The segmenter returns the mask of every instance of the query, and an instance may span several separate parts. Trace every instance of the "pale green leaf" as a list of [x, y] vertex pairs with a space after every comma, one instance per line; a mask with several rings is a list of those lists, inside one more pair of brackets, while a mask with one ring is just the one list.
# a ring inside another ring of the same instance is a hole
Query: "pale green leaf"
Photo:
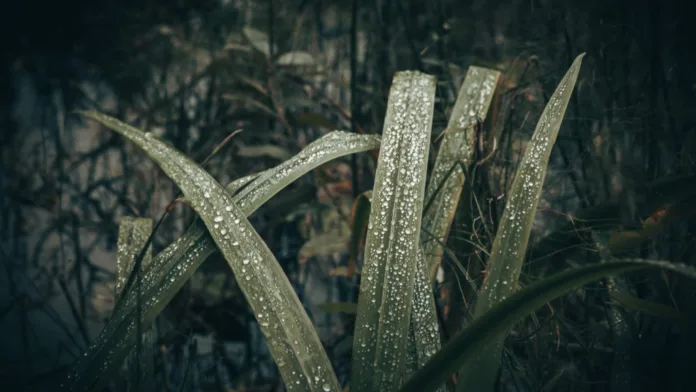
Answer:
[[277, 64], [287, 66], [311, 66], [315, 65], [315, 61], [314, 56], [307, 52], [301, 51], [293, 51], [282, 54], [277, 60]]
[[[418, 251], [411, 316], [411, 325], [409, 329], [409, 340], [408, 345], [406, 371], [404, 375], [404, 380], [426, 362], [429, 357], [440, 349], [440, 333], [435, 300], [432, 291], [432, 287], [426, 276], [425, 258], [421, 246]], [[366, 231], [370, 215], [372, 192], [368, 191], [359, 196], [353, 207], [353, 228], [351, 240], [351, 259], [357, 259], [360, 238], [360, 232]]]
[[[123, 217], [119, 225], [117, 261], [116, 299], [123, 290], [127, 280], [136, 263], [136, 260], [143, 248], [147, 243], [152, 231], [153, 224], [151, 219], [143, 218]], [[154, 347], [156, 340], [155, 331], [140, 327], [144, 330], [148, 330], [141, 337], [141, 351], [133, 350], [127, 357], [125, 367], [125, 378], [130, 390], [154, 390]], [[141, 266], [146, 267], [151, 263], [152, 257], [151, 245], [146, 251], [141, 260]], [[141, 280], [136, 280], [136, 293], [142, 292], [142, 284]]]
[[[510, 190], [505, 209], [492, 247], [491, 256], [487, 266], [487, 276], [480, 290], [473, 318], [480, 318], [496, 304], [512, 294], [517, 289], [518, 281], [525, 255], [529, 238], [542, 188], [551, 151], [557, 137], [569, 101], [573, 91], [584, 55], [580, 55], [575, 60], [555, 91], [543, 112], [531, 140], [527, 146], [525, 153]], [[493, 390], [498, 370], [505, 334], [501, 333], [478, 357], [478, 361], [469, 363], [460, 373], [460, 381], [457, 391], [475, 391], [488, 392]]]
[[245, 26], [242, 30], [242, 34], [255, 49], [262, 53], [267, 57], [271, 56], [270, 55], [269, 39], [266, 33], [251, 27]]
[[390, 391], [399, 387], [404, 371], [411, 312], [413, 290], [422, 212], [430, 134], [434, 105], [435, 79], [431, 76], [416, 72], [398, 72], [394, 77], [389, 97], [373, 193], [361, 282], [354, 342], [351, 390], [357, 391]]
[[[417, 257], [415, 280], [411, 320], [412, 337], [411, 344], [415, 349], [415, 361], [416, 369], [421, 367], [439, 350], [441, 345], [440, 338], [440, 330], [437, 317], [435, 299], [432, 292], [432, 286], [430, 281], [426, 275], [426, 260], [423, 249], [419, 246]], [[444, 392], [444, 384], [438, 390]]]

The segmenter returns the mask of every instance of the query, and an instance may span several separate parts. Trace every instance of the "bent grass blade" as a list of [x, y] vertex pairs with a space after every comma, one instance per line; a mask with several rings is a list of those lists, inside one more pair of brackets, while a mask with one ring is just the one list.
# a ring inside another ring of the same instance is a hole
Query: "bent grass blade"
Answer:
[[[338, 131], [329, 134], [311, 144], [296, 156], [275, 168], [262, 173], [232, 199], [246, 217], [282, 188], [302, 175], [323, 163], [340, 156], [376, 148], [380, 140], [375, 136], [356, 135]], [[201, 263], [215, 250], [215, 244], [201, 223], [197, 222], [185, 234], [157, 256], [150, 267], [144, 271], [143, 281], [147, 287], [141, 323], [148, 326]], [[119, 306], [100, 336], [74, 368], [69, 377], [69, 384], [76, 390], [91, 388], [104, 382], [120, 364], [135, 340], [133, 329], [135, 298], [127, 293], [123, 301], [119, 301]], [[124, 127], [129, 131], [141, 132], [118, 121], [94, 112], [88, 112], [87, 115], [113, 127]], [[336, 388], [335, 377], [325, 363], [322, 370], [330, 390]], [[282, 351], [293, 347], [294, 341], [288, 343], [276, 340], [276, 351]], [[294, 366], [281, 358], [279, 365], [283, 374], [292, 374], [292, 370], [282, 370]], [[277, 275], [279, 267], [271, 263], [262, 268], [273, 270]], [[247, 243], [255, 237], [249, 230], [244, 230]], [[233, 248], [242, 241], [227, 239], [227, 244]], [[225, 228], [226, 234], [219, 228], [218, 235], [230, 237], [230, 229]], [[237, 263], [237, 270], [246, 269], [241, 257]], [[150, 140], [144, 135], [136, 133], [141, 143]], [[207, 200], [205, 190], [193, 194]], [[228, 215], [231, 211], [226, 211], [228, 205], [233, 211], [234, 206], [230, 203], [223, 207]], [[302, 380], [292, 380], [294, 385], [300, 381], [300, 386], [304, 385]], [[284, 283], [280, 287], [288, 288], [287, 278]], [[221, 224], [213, 219], [212, 226]], [[257, 249], [256, 257], [264, 251]], [[313, 356], [307, 355], [305, 346], [304, 358]], [[262, 281], [257, 275], [254, 281]], [[312, 344], [317, 347], [318, 338]], [[187, 186], [196, 185], [188, 181]], [[316, 336], [312, 327], [311, 333]], [[190, 201], [192, 196], [186, 195]]]

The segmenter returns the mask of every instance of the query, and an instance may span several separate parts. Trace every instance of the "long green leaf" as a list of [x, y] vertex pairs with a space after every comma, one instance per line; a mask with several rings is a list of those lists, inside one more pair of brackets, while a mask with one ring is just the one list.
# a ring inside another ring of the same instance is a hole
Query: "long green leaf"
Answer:
[[419, 368], [423, 366], [431, 356], [435, 354], [440, 348], [441, 344], [440, 339], [440, 332], [435, 301], [430, 280], [426, 277], [426, 259], [422, 247], [419, 247], [417, 257], [412, 312], [411, 316], [412, 324], [412, 343], [415, 349], [415, 365]]
[[[488, 275], [480, 291], [473, 318], [481, 317], [497, 303], [503, 300], [516, 290], [529, 238], [542, 188], [551, 151], [557, 137], [564, 115], [578, 76], [584, 54], [577, 57], [555, 91], [543, 112], [517, 172], [511, 188], [504, 213], [493, 244], [491, 255], [487, 268]], [[476, 361], [461, 370], [457, 391], [492, 391], [496, 380], [505, 334], [501, 333], [478, 357]]]
[[[142, 324], [149, 325], [200, 265], [217, 248], [201, 222], [196, 222], [181, 239], [177, 240], [158, 255], [143, 273], [143, 281], [147, 291], [143, 295], [147, 299], [143, 305]], [[332, 132], [309, 145], [296, 156], [275, 168], [262, 173], [234, 197], [234, 201], [247, 216], [288, 184], [307, 172], [335, 158], [352, 153], [375, 149], [379, 144], [379, 138], [375, 136], [356, 135], [344, 132]], [[135, 341], [134, 328], [136, 297], [128, 292], [118, 304], [111, 319], [99, 336], [69, 374], [67, 383], [72, 390], [97, 389], [114, 374]], [[237, 190], [243, 181], [235, 181], [228, 190]]]
[[674, 264], [663, 261], [655, 261], [628, 259], [617, 261], [593, 264], [567, 270], [532, 284], [513, 294], [502, 302], [498, 303], [482, 316], [476, 319], [466, 328], [453, 337], [442, 349], [403, 386], [401, 392], [424, 392], [433, 391], [458, 369], [475, 363], [478, 356], [504, 333], [510, 329], [523, 318], [549, 301], [569, 293], [579, 287], [604, 277], [622, 274], [648, 268], [667, 269], [696, 279], [696, 269], [682, 264]]
[[439, 243], [446, 241], [465, 179], [462, 167], [467, 167], [472, 159], [476, 137], [474, 128], [478, 122], [485, 120], [500, 74], [498, 71], [472, 66], [468, 71], [461, 87], [441, 143], [426, 193], [427, 208], [423, 220], [423, 226], [441, 241], [432, 241], [429, 236], [423, 235], [424, 249], [427, 260], [427, 275], [430, 281], [433, 281], [442, 258], [443, 250]]
[[[435, 353], [441, 348], [440, 333], [436, 307], [431, 285], [426, 276], [426, 262], [422, 247], [419, 247], [417, 259], [411, 316], [411, 325], [409, 329], [409, 337], [407, 355], [407, 363], [404, 378], [405, 380], [420, 367]], [[354, 221], [363, 222], [366, 231], [370, 215], [371, 201], [371, 190], [359, 196], [355, 203], [353, 211]], [[354, 242], [352, 246], [357, 250], [351, 252], [357, 260], [358, 244]], [[353, 226], [354, 232], [363, 223]]]
[[[144, 218], [123, 217], [119, 225], [117, 261], [117, 270], [116, 293], [118, 298], [125, 287], [128, 276], [133, 269], [137, 257], [147, 243], [152, 231], [153, 224], [152, 219]], [[154, 330], [149, 330], [142, 335], [142, 350], [133, 350], [129, 355], [126, 361], [126, 382], [129, 390], [138, 391], [147, 391], [154, 390], [154, 349], [155, 339]], [[142, 265], [147, 266], [152, 262], [151, 247], [149, 246], [142, 260]], [[142, 289], [136, 284], [136, 293]]]
[[351, 389], [355, 391], [390, 391], [399, 387], [404, 369], [410, 321], [414, 280], [423, 203], [429, 142], [434, 105], [435, 79], [431, 76], [416, 72], [400, 72], [395, 74], [389, 96], [382, 141], [374, 186], [362, 274], [353, 349], [353, 360]]

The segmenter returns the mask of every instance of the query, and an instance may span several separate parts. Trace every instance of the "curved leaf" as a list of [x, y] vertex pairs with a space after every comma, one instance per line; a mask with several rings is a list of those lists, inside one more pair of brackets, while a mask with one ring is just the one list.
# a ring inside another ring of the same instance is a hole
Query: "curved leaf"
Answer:
[[[580, 54], [575, 60], [555, 91], [543, 112], [531, 140], [528, 145], [512, 185], [504, 212], [492, 247], [491, 256], [487, 266], [487, 277], [480, 290], [473, 318], [481, 317], [497, 303], [503, 300], [516, 290], [541, 192], [551, 151], [557, 137], [569, 101], [576, 82], [584, 54]], [[485, 392], [493, 390], [498, 371], [499, 363], [505, 336], [501, 334], [478, 358], [476, 363], [471, 363], [459, 373], [461, 381], [457, 386], [457, 391], [478, 391]]]
[[397, 72], [394, 77], [389, 96], [382, 141], [376, 173], [366, 242], [354, 339], [351, 389], [355, 391], [389, 391], [398, 388], [404, 372], [407, 343], [410, 322], [412, 299], [422, 212], [430, 133], [434, 108], [435, 78], [418, 72]]
[[[335, 131], [310, 144], [296, 156], [273, 169], [254, 175], [255, 179], [235, 195], [234, 200], [244, 214], [249, 215], [279, 191], [305, 173], [337, 157], [356, 152], [371, 150], [379, 146], [379, 138], [375, 136], [357, 135], [345, 132]], [[149, 325], [200, 265], [217, 248], [201, 222], [196, 222], [183, 236], [157, 255], [149, 268], [143, 270], [143, 282], [146, 289], [141, 321], [143, 325]], [[68, 377], [68, 384], [75, 390], [98, 389], [120, 365], [135, 341], [134, 328], [136, 297], [129, 291], [118, 304], [111, 319], [100, 335], [76, 365]], [[249, 178], [245, 177], [230, 184], [231, 190], [238, 190], [240, 186], [244, 186]], [[90, 113], [101, 119], [101, 115]], [[106, 121], [110, 118], [103, 116]]]
[[226, 190], [205, 171], [183, 154], [148, 134], [112, 118], [89, 111], [86, 115], [101, 122], [132, 141], [145, 151], [177, 184], [205, 224], [215, 243], [231, 267], [238, 283], [252, 309], [264, 335], [271, 353], [289, 390], [324, 390], [329, 389], [339, 391], [340, 387], [317, 334], [293, 288], [271, 252]]
[[243, 35], [254, 48], [265, 55], [266, 57], [270, 57], [270, 52], [269, 39], [267, 34], [261, 31], [251, 27], [245, 26], [242, 30]]
[[475, 363], [477, 359], [491, 343], [495, 341], [524, 317], [549, 301], [569, 293], [579, 287], [607, 276], [617, 275], [648, 268], [667, 269], [696, 279], [696, 269], [682, 264], [674, 264], [662, 261], [627, 259], [623, 260], [588, 265], [578, 268], [570, 269], [529, 285], [491, 308], [488, 312], [476, 319], [466, 328], [456, 335], [404, 385], [401, 391], [418, 392], [433, 391], [460, 367]]
[[313, 55], [307, 52], [301, 51], [293, 51], [291, 52], [287, 52], [281, 55], [276, 61], [278, 65], [291, 66], [312, 66], [316, 63]]

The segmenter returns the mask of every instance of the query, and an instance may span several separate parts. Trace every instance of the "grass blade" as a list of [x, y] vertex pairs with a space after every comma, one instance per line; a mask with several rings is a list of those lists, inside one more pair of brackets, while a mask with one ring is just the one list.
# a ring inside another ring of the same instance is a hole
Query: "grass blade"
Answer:
[[[333, 132], [310, 144], [296, 156], [275, 168], [262, 173], [234, 197], [234, 201], [245, 215], [249, 215], [285, 186], [307, 172], [322, 164], [342, 155], [374, 149], [380, 144], [377, 136], [356, 135], [344, 132]], [[141, 322], [145, 325], [150, 324], [203, 261], [216, 249], [212, 239], [201, 222], [196, 222], [185, 235], [161, 252], [154, 260], [151, 267], [145, 270], [143, 278], [146, 288], [144, 308]], [[111, 376], [134, 343], [133, 328], [135, 317], [135, 297], [126, 292], [126, 296], [119, 304], [111, 319], [98, 338], [68, 376], [68, 383], [73, 390], [95, 389]]]
[[[555, 91], [543, 112], [517, 172], [511, 188], [505, 209], [493, 245], [490, 259], [487, 266], [487, 276], [480, 291], [473, 318], [481, 317], [497, 303], [503, 300], [516, 290], [530, 234], [542, 188], [551, 151], [556, 139], [569, 101], [577, 79], [583, 55], [579, 55], [575, 60]], [[498, 370], [505, 334], [501, 333], [495, 341], [480, 353], [477, 361], [471, 363], [460, 372], [460, 381], [457, 391], [477, 391], [485, 392], [493, 390]]]
[[[134, 267], [136, 259], [142, 249], [147, 243], [152, 231], [153, 223], [151, 219], [143, 218], [123, 217], [119, 226], [117, 261], [117, 270], [116, 293], [118, 298], [124, 289], [129, 275]], [[126, 383], [130, 386], [126, 389], [134, 391], [149, 391], [154, 390], [154, 351], [155, 337], [153, 329], [142, 334], [142, 350], [134, 350], [129, 354], [125, 364], [126, 370]], [[151, 249], [149, 245], [142, 260], [142, 266], [147, 267], [152, 261]], [[142, 292], [142, 284], [136, 284], [136, 295]], [[138, 297], [142, 300], [142, 295]]]
[[[468, 71], [461, 88], [442, 140], [426, 192], [427, 207], [423, 219], [423, 226], [442, 242], [446, 241], [465, 179], [465, 174], [462, 168], [468, 166], [473, 156], [475, 140], [475, 125], [485, 119], [500, 75], [499, 71], [471, 66]], [[425, 255], [427, 259], [427, 274], [429, 281], [433, 281], [442, 258], [443, 250], [438, 241], [433, 241], [429, 238], [423, 238]]]
[[429, 141], [434, 105], [435, 79], [431, 76], [416, 72], [400, 72], [395, 74], [389, 97], [369, 219], [354, 341], [351, 389], [355, 391], [388, 391], [398, 389], [404, 369], [410, 320], [419, 235], [422, 212]]
[[[421, 246], [418, 251], [411, 316], [411, 326], [409, 330], [409, 338], [407, 354], [407, 366], [405, 377], [406, 378], [425, 363], [429, 357], [439, 350], [441, 345], [439, 326], [436, 307], [431, 285], [426, 276], [426, 260]], [[359, 196], [353, 207], [353, 235], [351, 245], [351, 259], [356, 260], [359, 253], [359, 243], [361, 234], [366, 232], [370, 215], [372, 191], [368, 191]], [[350, 267], [354, 266], [351, 262]]]
[[634, 259], [593, 264], [567, 270], [532, 284], [513, 294], [502, 302], [496, 304], [486, 313], [472, 322], [468, 327], [457, 334], [423, 367], [403, 386], [401, 392], [424, 392], [433, 391], [460, 367], [466, 367], [476, 362], [476, 357], [507, 331], [523, 318], [549, 301], [569, 293], [579, 287], [607, 276], [617, 275], [648, 268], [665, 269], [696, 279], [696, 269], [682, 264], [674, 264], [663, 261], [654, 261]]
[[[422, 247], [419, 247], [417, 257], [412, 310], [411, 319], [413, 339], [409, 342], [414, 346], [415, 356], [415, 364], [417, 368], [423, 367], [427, 360], [439, 350], [441, 345], [440, 336], [440, 332], [435, 301], [430, 280], [426, 277], [426, 259]], [[439, 390], [445, 392], [444, 384]]]

